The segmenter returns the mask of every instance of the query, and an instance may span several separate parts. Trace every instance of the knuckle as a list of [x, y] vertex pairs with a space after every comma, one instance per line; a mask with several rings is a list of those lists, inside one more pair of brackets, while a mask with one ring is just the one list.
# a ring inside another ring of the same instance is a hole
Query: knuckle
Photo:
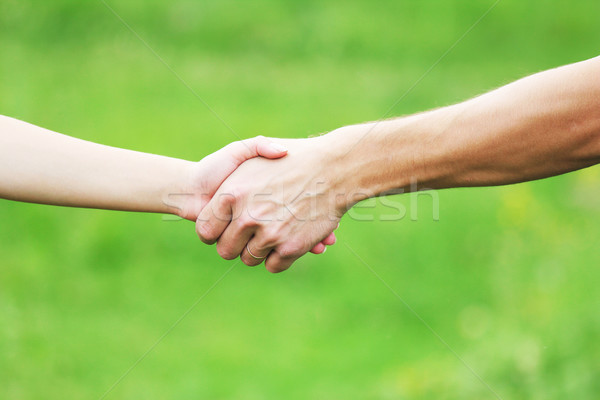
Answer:
[[210, 224], [205, 222], [206, 223], [198, 223], [196, 227], [196, 231], [201, 241], [208, 244], [215, 243], [213, 242], [217, 239]]
[[244, 230], [252, 228], [258, 226], [258, 221], [247, 213], [243, 213], [243, 214], [239, 216], [236, 220], [236, 224], [237, 226], [240, 230]]
[[259, 233], [254, 236], [252, 243], [252, 249], [262, 254], [276, 247], [277, 245], [277, 240], [271, 237], [270, 237], [263, 233]]
[[261, 242], [258, 240], [253, 240], [252, 249], [253, 249], [253, 253], [255, 252], [262, 255], [264, 254], [269, 253], [273, 246], [267, 243]]
[[280, 235], [278, 230], [273, 228], [265, 228], [261, 236], [262, 240], [265, 244], [266, 246], [270, 246], [272, 247], [278, 242], [281, 235]]
[[225, 187], [220, 190], [223, 190], [219, 194], [218, 202], [221, 207], [226, 206], [230, 206], [234, 204], [236, 200], [236, 190], [234, 189], [230, 189], [226, 187]]

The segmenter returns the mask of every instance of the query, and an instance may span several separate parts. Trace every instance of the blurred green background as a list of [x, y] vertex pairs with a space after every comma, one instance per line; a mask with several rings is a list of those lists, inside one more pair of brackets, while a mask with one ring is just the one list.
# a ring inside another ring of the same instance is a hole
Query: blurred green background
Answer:
[[[380, 221], [390, 208], [361, 209], [355, 215], [374, 216], [373, 222], [345, 217], [338, 232], [339, 243], [322, 256], [307, 255], [286, 273], [274, 275], [238, 264], [105, 398], [249, 399], [492, 399], [496, 396], [472, 373], [471, 368], [503, 399], [593, 399], [600, 393], [600, 334], [599, 169], [593, 168], [560, 177], [511, 187], [439, 191], [440, 219], [433, 221], [431, 196], [419, 194], [416, 209], [409, 196], [395, 198], [420, 217], [416, 220]], [[106, 1], [239, 136], [305, 137], [349, 124], [378, 119], [487, 11], [494, 1], [312, 1], [273, 0], [245, 1]], [[57, 399], [100, 398], [232, 265], [196, 239], [193, 224], [149, 215], [61, 208], [0, 201], [0, 399]], [[100, 1], [60, 0], [47, 1], [1, 0], [0, 5], [0, 113], [78, 137], [110, 145], [195, 160], [237, 139]], [[456, 102], [531, 73], [598, 55], [600, 2], [591, 0], [565, 2], [501, 0], [389, 114], [401, 115]], [[404, 302], [466, 362], [466, 367], [407, 307]], [[396, 297], [355, 255], [363, 259], [401, 298]]]

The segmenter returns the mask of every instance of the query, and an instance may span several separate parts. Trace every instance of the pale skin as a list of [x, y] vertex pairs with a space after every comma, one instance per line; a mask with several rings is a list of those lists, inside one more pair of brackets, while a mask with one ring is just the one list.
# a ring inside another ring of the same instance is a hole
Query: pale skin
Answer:
[[[5, 116], [0, 116], [0, 198], [19, 201], [64, 206], [94, 208], [115, 210], [174, 214], [186, 219], [195, 221], [200, 211], [210, 200], [220, 185], [240, 164], [253, 157], [278, 158], [286, 156], [288, 149], [261, 136], [232, 143], [197, 162], [189, 161], [101, 145], [64, 135]], [[310, 249], [315, 253], [322, 253], [326, 246], [336, 242], [333, 233]]]
[[419, 188], [441, 189], [445, 188], [502, 185], [544, 178], [591, 166], [600, 162], [600, 56], [589, 60], [538, 73], [462, 103], [402, 118], [344, 127], [322, 136], [309, 139], [276, 141], [290, 149], [288, 156], [278, 160], [253, 159], [243, 164], [222, 185], [198, 217], [197, 232], [205, 243], [216, 243], [219, 254], [228, 260], [239, 256], [249, 266], [263, 262], [248, 255], [248, 247], [255, 256], [264, 257], [267, 270], [280, 273], [323, 239], [335, 228], [346, 211], [360, 200], [399, 191], [408, 192], [415, 181]]

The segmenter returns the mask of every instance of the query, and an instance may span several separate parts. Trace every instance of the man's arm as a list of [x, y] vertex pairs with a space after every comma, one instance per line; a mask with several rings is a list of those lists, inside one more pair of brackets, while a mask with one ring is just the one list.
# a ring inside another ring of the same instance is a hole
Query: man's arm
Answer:
[[[342, 215], [357, 202], [366, 198], [401, 191], [410, 191], [412, 181], [422, 188], [439, 189], [453, 187], [499, 185], [543, 178], [590, 166], [600, 162], [600, 57], [536, 74], [460, 104], [406, 117], [345, 127], [318, 138], [295, 141], [281, 141], [291, 150], [286, 158], [267, 163], [259, 159], [246, 162], [226, 181], [199, 217], [197, 228], [200, 238], [208, 243], [217, 241], [217, 248], [223, 257], [232, 258], [240, 254], [245, 264], [254, 265], [261, 263], [248, 255], [245, 246], [250, 247], [253, 254], [268, 256], [265, 267], [273, 273], [286, 269], [337, 224]], [[250, 177], [256, 177], [251, 185], [239, 190], [234, 189]], [[231, 223], [217, 215], [238, 215]]]
[[435, 189], [454, 187], [500, 185], [543, 178], [590, 166], [600, 162], [600, 57], [586, 61], [535, 74], [463, 103], [403, 118], [343, 128], [331, 134], [331, 139], [352, 150], [340, 158], [353, 180], [344, 182], [344, 189], [366, 187], [376, 196], [395, 189], [410, 190], [410, 180], [417, 181], [420, 186]]

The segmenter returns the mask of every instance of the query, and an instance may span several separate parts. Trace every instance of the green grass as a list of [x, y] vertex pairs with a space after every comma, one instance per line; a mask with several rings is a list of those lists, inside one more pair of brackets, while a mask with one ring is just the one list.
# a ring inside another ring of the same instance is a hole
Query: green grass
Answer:
[[[593, 399], [600, 389], [600, 345], [598, 219], [599, 170], [594, 168], [560, 177], [511, 187], [440, 191], [440, 220], [432, 221], [430, 198], [419, 196], [418, 220], [360, 222], [346, 217], [339, 230], [339, 243], [322, 256], [307, 255], [290, 271], [276, 276], [238, 264], [105, 398], [230, 399], [492, 399], [496, 397], [402, 302], [406, 302], [502, 399]], [[423, 110], [459, 101], [534, 72], [598, 55], [600, 2], [589, 0], [562, 2], [503, 0], [398, 104], [389, 109], [493, 3], [489, 1], [202, 1], [106, 1], [233, 130], [224, 126], [101, 2], [4, 0], [0, 5], [0, 113], [92, 141], [195, 160], [234, 140], [259, 134], [282, 137], [306, 137], [344, 125]], [[160, 216], [48, 207], [2, 201], [0, 207], [0, 399], [99, 398], [234, 263], [221, 260], [213, 249], [198, 242], [191, 222], [164, 222]], [[356, 210], [360, 215], [385, 215], [387, 208]], [[364, 260], [401, 298], [397, 298], [359, 259]], [[396, 198], [412, 210], [409, 196]]]

